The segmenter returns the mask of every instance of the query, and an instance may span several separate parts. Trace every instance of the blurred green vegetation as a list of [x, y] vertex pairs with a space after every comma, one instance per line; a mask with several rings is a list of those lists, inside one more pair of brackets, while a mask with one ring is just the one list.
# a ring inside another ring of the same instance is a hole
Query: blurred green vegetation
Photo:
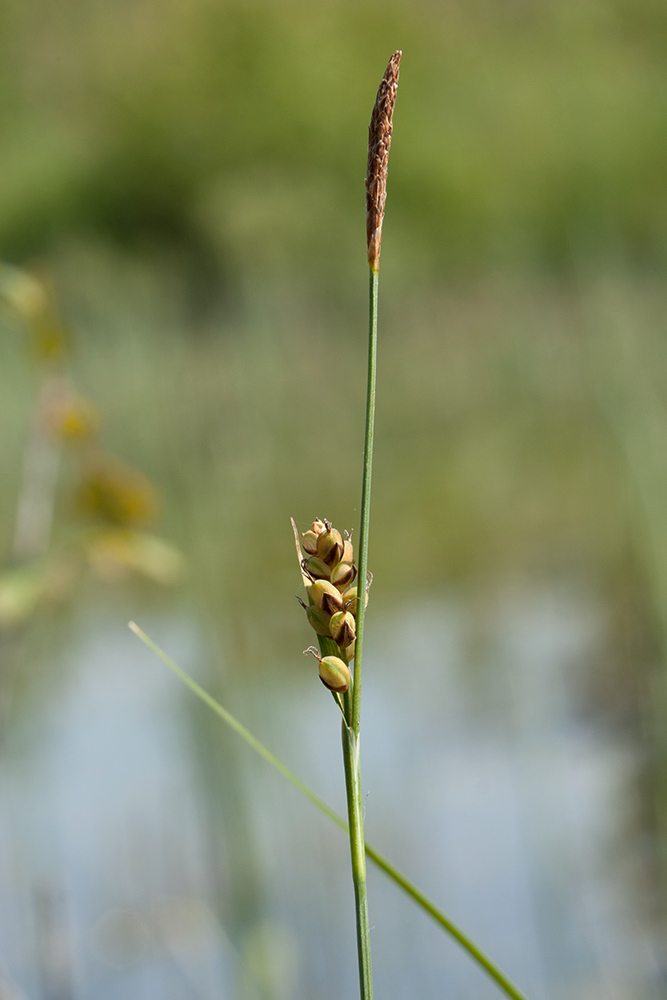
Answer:
[[304, 2], [143, 0], [131, 5], [64, 0], [59, 6], [3, 4], [1, 39], [3, 182], [0, 198], [0, 254], [14, 261], [56, 251], [69, 238], [97, 237], [159, 257], [189, 281], [195, 303], [226, 293], [232, 300], [256, 272], [342, 290], [353, 275], [364, 224], [361, 212], [369, 99], [389, 53], [400, 45], [405, 51], [391, 180], [386, 270], [409, 287], [416, 280], [439, 278], [444, 268], [464, 272], [501, 261], [567, 267], [582, 241], [590, 255], [619, 242], [640, 263], [663, 261], [667, 215], [667, 102], [665, 86], [667, 11], [658, 0], [545, 0], [541, 3], [452, 0], [444, 3]]
[[[403, 48], [381, 275], [381, 341], [371, 561], [374, 605], [399, 610], [405, 596], [456, 588], [481, 608], [508, 577], [535, 583], [583, 578], [604, 596], [609, 612], [608, 644], [587, 680], [611, 721], [645, 735], [654, 706], [667, 706], [667, 490], [667, 429], [664, 318], [667, 313], [667, 6], [659, 0], [465, 0], [390, 2], [223, 0], [26, 3], [7, 0], [0, 11], [0, 128], [4, 159], [0, 203], [0, 257], [49, 278], [73, 337], [72, 374], [104, 416], [104, 444], [151, 479], [162, 496], [160, 534], [175, 543], [190, 565], [187, 581], [168, 593], [133, 579], [127, 596], [111, 598], [105, 583], [80, 585], [80, 607], [117, 601], [119, 619], [151, 606], [196, 613], [233, 674], [272, 669], [276, 657], [302, 671], [300, 651], [310, 638], [293, 596], [298, 580], [288, 517], [304, 528], [317, 515], [350, 529], [356, 526], [363, 442], [366, 282], [363, 193], [366, 130], [376, 86], [392, 49]], [[9, 552], [22, 457], [39, 380], [26, 338], [11, 324], [2, 325], [3, 421], [0, 431], [0, 541]], [[72, 472], [65, 464], [55, 527], [56, 543], [66, 537]], [[655, 739], [647, 758], [654, 774], [665, 773], [667, 752]]]

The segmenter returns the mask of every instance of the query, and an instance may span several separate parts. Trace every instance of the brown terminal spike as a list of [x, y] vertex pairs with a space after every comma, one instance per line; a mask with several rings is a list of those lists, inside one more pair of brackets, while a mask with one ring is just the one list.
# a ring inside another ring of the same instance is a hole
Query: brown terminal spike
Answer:
[[369, 127], [368, 160], [366, 182], [366, 215], [368, 260], [372, 271], [377, 272], [379, 268], [383, 221], [385, 208], [388, 162], [392, 133], [392, 122], [398, 82], [400, 61], [402, 52], [398, 49], [391, 58], [379, 87]]

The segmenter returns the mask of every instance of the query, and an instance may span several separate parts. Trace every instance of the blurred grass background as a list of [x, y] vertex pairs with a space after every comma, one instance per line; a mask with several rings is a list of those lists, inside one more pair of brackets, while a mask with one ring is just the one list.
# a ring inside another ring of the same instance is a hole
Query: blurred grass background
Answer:
[[[611, 0], [415, 3], [173, 0], [102, 3], [8, 3], [0, 11], [0, 125], [4, 163], [0, 199], [0, 258], [49, 282], [70, 337], [68, 369], [79, 390], [100, 408], [105, 446], [150, 477], [160, 495], [159, 533], [182, 551], [189, 569], [183, 582], [167, 591], [134, 578], [122, 594], [87, 578], [55, 609], [44, 608], [12, 638], [12, 713], [30, 709], [56, 682], [37, 653], [68, 642], [80, 616], [102, 606], [139, 619], [143, 609], [194, 615], [209, 638], [213, 681], [221, 690], [270, 669], [267, 648], [300, 671], [303, 625], [291, 595], [296, 585], [289, 515], [304, 528], [316, 514], [354, 528], [361, 470], [365, 345], [364, 189], [366, 127], [379, 77], [393, 48], [404, 50], [393, 146], [381, 279], [381, 337], [372, 564], [374, 605], [399, 610], [407, 595], [453, 590], [478, 610], [482, 633], [485, 602], [511, 579], [528, 589], [548, 581], [586, 581], [609, 608], [608, 635], [582, 683], [582, 705], [639, 742], [645, 764], [637, 776], [637, 826], [648, 835], [644, 904], [657, 917], [664, 916], [665, 753], [662, 734], [667, 700], [667, 413], [665, 403], [667, 215], [667, 8], [657, 0]], [[7, 318], [0, 341], [4, 418], [0, 427], [0, 538], [9, 563], [22, 458], [40, 376], [24, 330]], [[70, 466], [63, 463], [53, 544], [71, 532]], [[226, 678], [214, 676], [218, 650], [228, 662]]]

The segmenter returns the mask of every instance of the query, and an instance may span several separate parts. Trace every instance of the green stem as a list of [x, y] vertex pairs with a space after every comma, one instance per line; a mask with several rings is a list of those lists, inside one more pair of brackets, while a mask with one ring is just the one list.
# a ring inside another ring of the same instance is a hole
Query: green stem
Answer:
[[377, 360], [378, 271], [370, 270], [367, 393], [364, 458], [360, 525], [358, 593], [353, 687], [348, 726], [343, 724], [342, 735], [351, 859], [354, 889], [361, 1000], [372, 1000], [373, 994], [366, 874], [359, 750], [361, 691], [361, 676], [365, 615], [365, 596], [368, 571], [368, 541], [369, 533]]
[[[348, 826], [344, 819], [302, 781], [214, 698], [180, 667], [151, 639], [133, 622], [128, 626], [163, 662], [186, 686], [210, 708], [253, 749], [277, 770], [314, 805], [343, 831], [348, 832]], [[514, 1000], [526, 1000], [526, 998], [480, 949], [431, 901], [374, 848], [366, 841], [365, 850], [369, 858], [467, 951], [471, 958], [484, 969], [506, 995]]]
[[368, 574], [368, 550], [374, 429], [377, 361], [378, 272], [371, 269], [369, 279], [369, 318], [367, 396], [364, 457], [362, 492], [358, 568], [359, 572], [358, 583], [358, 601], [354, 666], [354, 689], [351, 724], [355, 737], [359, 736], [361, 697], [361, 676], [365, 618], [365, 592]]
[[367, 899], [365, 846], [364, 837], [359, 762], [359, 742], [352, 729], [343, 722], [342, 729], [342, 736], [350, 846], [355, 902], [357, 943], [361, 1000], [372, 1000], [373, 994], [370, 941], [370, 932]]

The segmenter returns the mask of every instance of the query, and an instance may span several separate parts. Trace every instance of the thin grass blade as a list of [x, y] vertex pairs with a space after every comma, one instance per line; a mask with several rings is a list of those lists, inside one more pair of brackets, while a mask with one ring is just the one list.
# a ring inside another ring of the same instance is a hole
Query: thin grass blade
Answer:
[[[171, 658], [134, 622], [130, 622], [129, 627], [147, 647], [151, 649], [187, 687], [209, 707], [253, 749], [278, 771], [314, 805], [343, 831], [348, 832], [348, 826], [343, 818], [313, 791], [243, 725]], [[369, 843], [365, 840], [365, 850], [368, 857], [421, 908], [437, 922], [495, 982], [500, 989], [513, 1000], [528, 1000], [476, 944], [422, 892]]]

